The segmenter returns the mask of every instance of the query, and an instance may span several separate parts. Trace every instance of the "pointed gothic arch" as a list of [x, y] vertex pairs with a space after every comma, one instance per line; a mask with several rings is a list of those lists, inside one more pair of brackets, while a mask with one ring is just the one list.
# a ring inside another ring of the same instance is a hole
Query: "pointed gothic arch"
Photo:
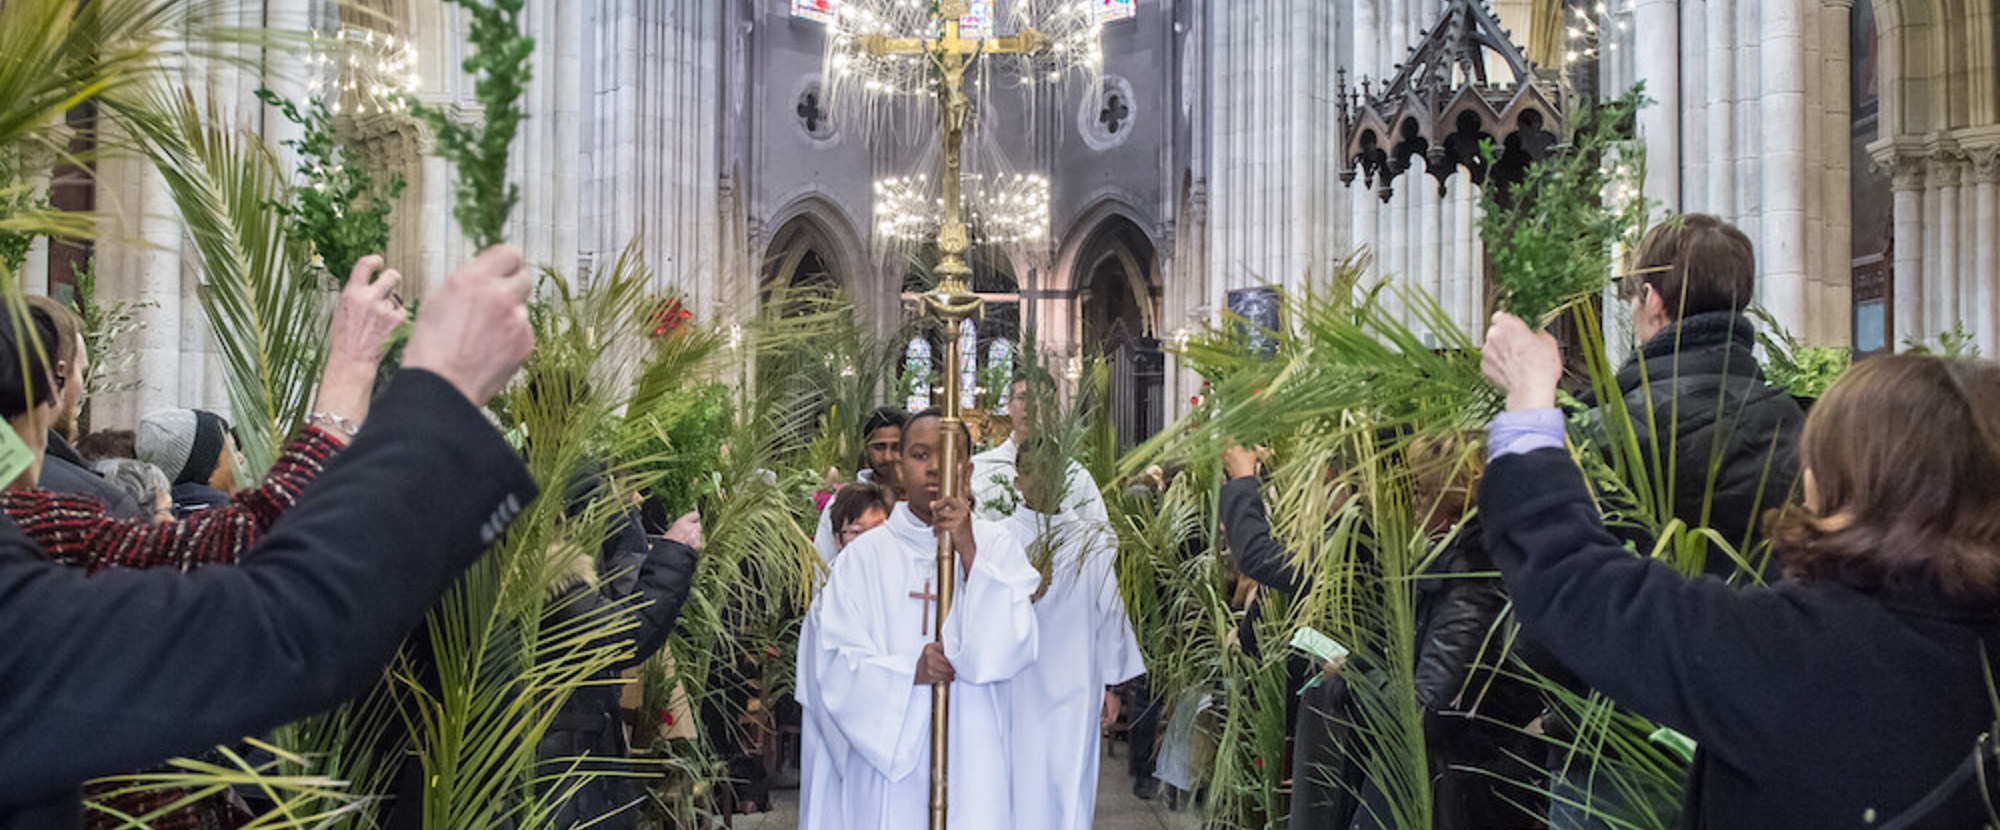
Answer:
[[760, 270], [760, 296], [774, 287], [798, 288], [816, 285], [840, 288], [852, 295], [869, 287], [862, 273], [866, 260], [852, 224], [838, 207], [820, 197], [808, 196], [797, 200], [774, 215]]
[[1159, 309], [1161, 294], [1158, 251], [1151, 236], [1128, 215], [1113, 211], [1089, 225], [1079, 225], [1083, 230], [1066, 262], [1070, 287], [1076, 299], [1073, 308], [1077, 341], [1085, 351], [1099, 355], [1108, 363], [1111, 376], [1110, 400], [1106, 401], [1121, 448], [1128, 448], [1158, 432], [1165, 425], [1164, 360], [1159, 337]]

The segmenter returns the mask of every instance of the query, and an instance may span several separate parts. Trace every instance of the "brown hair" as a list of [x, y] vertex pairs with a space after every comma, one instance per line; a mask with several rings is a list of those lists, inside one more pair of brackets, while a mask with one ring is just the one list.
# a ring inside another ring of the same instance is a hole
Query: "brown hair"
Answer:
[[1406, 454], [1418, 518], [1438, 526], [1448, 527], [1455, 524], [1476, 506], [1479, 484], [1485, 472], [1485, 431], [1455, 430], [1419, 436], [1410, 442]]
[[1754, 290], [1755, 256], [1752, 243], [1742, 231], [1713, 215], [1696, 213], [1674, 217], [1651, 228], [1637, 248], [1630, 286], [1635, 291], [1643, 284], [1651, 284], [1660, 295], [1669, 318], [1677, 320], [1697, 314], [1722, 311], [1741, 312], [1749, 305]]
[[857, 482], [841, 489], [832, 502], [829, 515], [831, 528], [837, 533], [859, 519], [871, 509], [880, 509], [886, 514], [892, 510], [894, 501], [886, 488], [867, 482]]
[[75, 448], [79, 454], [87, 460], [94, 461], [119, 458], [128, 459], [136, 459], [136, 433], [132, 430], [101, 430], [81, 437], [75, 443]]
[[69, 364], [74, 363], [84, 320], [67, 306], [49, 297], [37, 295], [29, 295], [25, 299], [29, 306], [45, 312], [53, 323], [56, 331], [56, 341], [53, 345], [54, 361]]
[[[1801, 580], [1839, 582], [1864, 591], [1924, 591], [1960, 601], [2000, 599], [2000, 365], [1897, 354], [1859, 363], [1812, 408], [1799, 439], [1800, 465], [1810, 473], [1818, 501], [1813, 509], [1795, 505], [1767, 514], [1767, 532], [1782, 553], [1787, 575]], [[1924, 419], [1921, 428], [1911, 423], [1913, 415]]]

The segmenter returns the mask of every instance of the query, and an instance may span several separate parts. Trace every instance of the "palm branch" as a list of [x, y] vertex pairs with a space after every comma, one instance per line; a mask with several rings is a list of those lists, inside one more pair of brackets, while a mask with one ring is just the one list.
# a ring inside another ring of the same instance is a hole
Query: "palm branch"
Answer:
[[509, 392], [495, 407], [504, 428], [521, 440], [530, 471], [545, 490], [563, 492], [589, 461], [604, 464], [602, 483], [579, 505], [560, 498], [538, 499], [523, 512], [495, 551], [475, 566], [432, 612], [426, 625], [430, 664], [406, 664], [398, 674], [412, 754], [424, 770], [423, 813], [426, 827], [546, 827], [567, 795], [592, 778], [609, 774], [647, 775], [640, 765], [622, 773], [537, 759], [537, 746], [565, 701], [629, 653], [630, 601], [585, 614], [565, 614], [564, 600], [553, 592], [591, 555], [642, 486], [649, 463], [616, 416], [634, 400], [631, 378], [645, 376], [644, 361], [659, 353], [639, 346], [653, 326], [650, 272], [630, 250], [615, 269], [574, 287], [552, 272], [543, 278], [544, 301], [533, 316], [539, 344], [526, 372], [530, 382]]
[[[59, 162], [83, 167], [89, 156], [72, 153], [63, 116], [77, 106], [98, 101], [111, 121], [121, 123], [135, 105], [143, 105], [155, 85], [169, 82], [190, 59], [253, 64], [256, 51], [221, 48], [227, 46], [278, 46], [302, 40], [302, 34], [230, 27], [220, 23], [235, 18], [233, 7], [222, 0], [105, 0], [81, 4], [62, 0], [10, 0], [0, 6], [0, 101], [9, 102], [0, 111], [0, 155], [11, 156], [16, 164], [0, 182], [0, 202], [8, 202], [37, 170], [51, 169]], [[91, 215], [57, 210], [31, 202], [0, 216], [0, 232], [91, 239], [95, 231]], [[112, 135], [100, 134], [100, 144], [107, 144]]]
[[229, 126], [213, 106], [203, 107], [186, 92], [157, 94], [144, 108], [127, 113], [136, 141], [159, 170], [186, 226], [202, 271], [201, 305], [219, 347], [233, 415], [251, 476], [260, 476], [272, 463], [283, 438], [309, 411], [319, 372], [324, 363], [325, 331], [330, 305], [324, 293], [300, 290], [298, 276], [308, 269], [307, 247], [292, 239], [282, 209], [289, 185], [273, 153], [261, 140]]

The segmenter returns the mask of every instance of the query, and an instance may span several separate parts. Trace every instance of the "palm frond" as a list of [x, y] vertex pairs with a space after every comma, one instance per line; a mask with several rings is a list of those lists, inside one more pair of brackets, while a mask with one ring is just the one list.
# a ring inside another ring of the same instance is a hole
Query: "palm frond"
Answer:
[[326, 326], [331, 304], [324, 293], [300, 289], [298, 276], [307, 270], [307, 250], [290, 236], [280, 205], [287, 199], [287, 181], [269, 147], [246, 132], [232, 128], [213, 106], [201, 107], [188, 91], [156, 95], [146, 107], [129, 112], [135, 139], [160, 172], [185, 223], [201, 268], [200, 300], [223, 359], [231, 407], [252, 476], [260, 476], [272, 463], [283, 438], [308, 413], [324, 356]]

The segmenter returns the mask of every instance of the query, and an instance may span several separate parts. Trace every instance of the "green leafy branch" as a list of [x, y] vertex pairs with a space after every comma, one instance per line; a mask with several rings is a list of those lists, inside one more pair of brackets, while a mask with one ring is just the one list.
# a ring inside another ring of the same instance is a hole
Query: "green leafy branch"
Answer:
[[303, 130], [301, 138], [281, 142], [299, 153], [298, 184], [289, 203], [278, 206], [292, 228], [292, 236], [308, 241], [324, 270], [342, 279], [361, 257], [385, 252], [391, 235], [388, 217], [407, 184], [401, 173], [392, 174], [386, 181], [378, 181], [362, 148], [336, 138], [332, 115], [323, 101], [313, 99], [304, 108], [267, 88], [259, 88], [256, 96]]
[[434, 129], [438, 154], [458, 167], [453, 214], [466, 234], [482, 249], [503, 241], [505, 226], [519, 200], [519, 187], [507, 181], [510, 149], [524, 115], [519, 100], [532, 73], [528, 63], [536, 44], [521, 32], [519, 17], [525, 0], [448, 0], [464, 8], [470, 16], [469, 37], [473, 50], [460, 66], [474, 78], [475, 97], [484, 111], [484, 125], [474, 127], [460, 123], [444, 110], [410, 99], [410, 111]]
[[[1522, 181], [1512, 186], [1493, 186], [1481, 189], [1483, 215], [1478, 226], [1494, 265], [1500, 307], [1533, 323], [1571, 300], [1600, 292], [1611, 278], [1614, 243], [1633, 240], [1645, 226], [1647, 207], [1638, 187], [1643, 178], [1643, 148], [1629, 141], [1629, 124], [1645, 102], [1643, 87], [1637, 87], [1623, 96], [1585, 108], [1578, 115], [1569, 144], [1559, 156], [1531, 166]], [[1610, 193], [1629, 190], [1630, 198], [1616, 198]], [[1497, 151], [1488, 144], [1489, 158]]]

